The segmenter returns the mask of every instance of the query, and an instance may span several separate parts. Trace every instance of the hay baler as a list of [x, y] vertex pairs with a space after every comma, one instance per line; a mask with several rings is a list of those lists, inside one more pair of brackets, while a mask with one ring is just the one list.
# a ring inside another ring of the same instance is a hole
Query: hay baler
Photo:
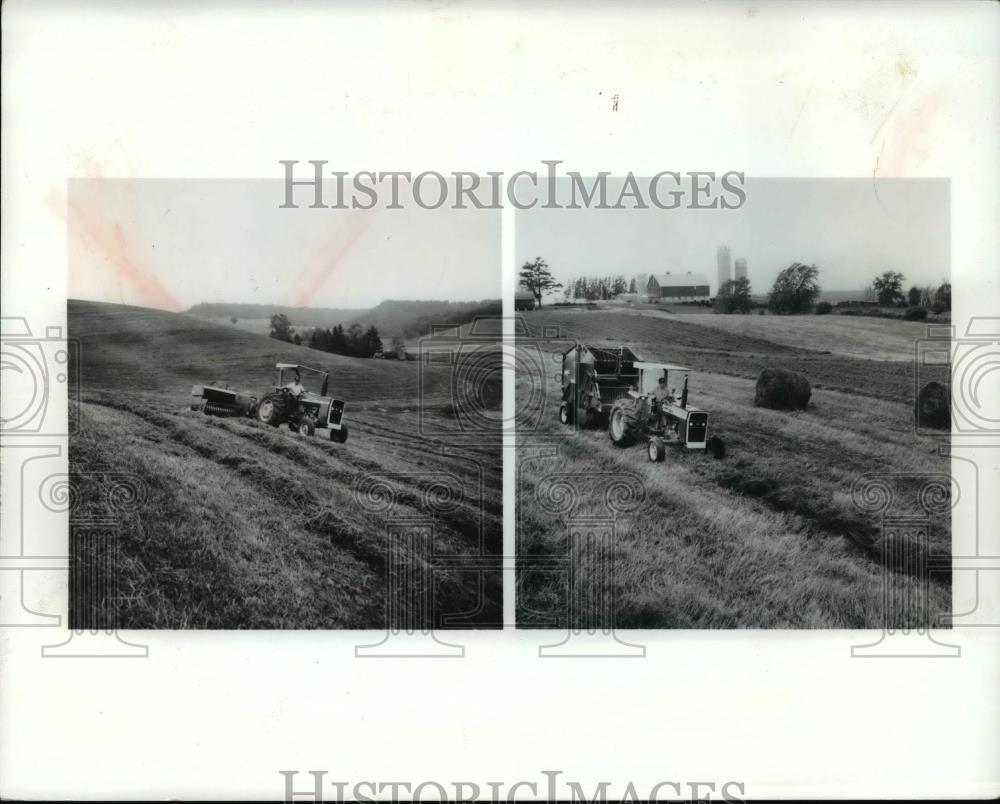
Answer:
[[577, 344], [563, 353], [561, 378], [562, 394], [559, 416], [561, 423], [586, 427], [593, 423], [605, 422], [616, 401], [625, 396], [638, 380], [638, 371], [635, 367], [636, 356], [628, 347]]
[[190, 406], [192, 410], [199, 411], [211, 416], [230, 417], [236, 416], [251, 417], [257, 412], [258, 401], [257, 397], [248, 393], [233, 391], [228, 388], [210, 385], [196, 385], [192, 387]]

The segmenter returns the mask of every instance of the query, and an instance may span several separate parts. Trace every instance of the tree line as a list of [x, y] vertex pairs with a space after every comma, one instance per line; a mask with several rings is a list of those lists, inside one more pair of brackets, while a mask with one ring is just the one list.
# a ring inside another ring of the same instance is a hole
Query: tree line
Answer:
[[[353, 357], [370, 358], [383, 351], [383, 344], [377, 328], [372, 324], [366, 329], [359, 324], [355, 323], [345, 329], [340, 323], [331, 328], [313, 328], [308, 336], [307, 346], [313, 349]], [[270, 337], [279, 340], [300, 345], [304, 343], [300, 333], [294, 332], [286, 315], [276, 314], [270, 318], [271, 328]]]
[[906, 276], [899, 272], [887, 271], [874, 278], [871, 288], [871, 292], [878, 304], [885, 306], [902, 306], [907, 305], [912, 308], [927, 308], [937, 313], [951, 310], [951, 284], [947, 281], [936, 287], [931, 286], [920, 287], [913, 284], [904, 295], [903, 288]]
[[[774, 314], [802, 314], [814, 310], [819, 314], [831, 312], [832, 306], [827, 302], [815, 303], [821, 291], [818, 266], [795, 262], [778, 274], [768, 295], [766, 308]], [[951, 283], [945, 282], [938, 286], [912, 287], [904, 295], [903, 286], [906, 276], [900, 272], [886, 271], [874, 278], [866, 293], [881, 306], [908, 306], [907, 317], [917, 318], [920, 310], [940, 313], [951, 310]], [[621, 274], [571, 279], [564, 289], [564, 297], [594, 301], [609, 300], [627, 292], [636, 293], [635, 278], [630, 283]], [[727, 314], [747, 314], [757, 306], [752, 298], [752, 286], [747, 276], [723, 282], [712, 304], [716, 312]], [[538, 306], [542, 306], [542, 295], [564, 287], [553, 278], [548, 265], [540, 256], [533, 261], [524, 263], [520, 272], [520, 286], [534, 294]]]
[[[902, 272], [886, 271], [874, 278], [866, 294], [871, 302], [884, 306], [909, 306], [905, 317], [916, 319], [926, 317], [927, 311], [942, 313], [951, 309], [951, 283], [945, 282], [939, 286], [911, 287], [907, 293], [902, 292], [906, 276]], [[768, 295], [767, 309], [774, 314], [799, 314], [811, 312], [815, 304], [815, 312], [821, 314], [830, 312], [833, 306], [828, 302], [815, 303], [821, 289], [818, 281], [819, 269], [814, 265], [794, 263], [778, 275]], [[727, 314], [749, 313], [755, 307], [749, 280], [744, 277], [722, 283], [714, 301], [714, 311]]]
[[612, 299], [618, 295], [629, 291], [629, 284], [623, 275], [607, 275], [605, 276], [587, 276], [576, 278], [570, 281], [564, 292], [566, 298], [585, 299], [589, 301], [607, 300]]

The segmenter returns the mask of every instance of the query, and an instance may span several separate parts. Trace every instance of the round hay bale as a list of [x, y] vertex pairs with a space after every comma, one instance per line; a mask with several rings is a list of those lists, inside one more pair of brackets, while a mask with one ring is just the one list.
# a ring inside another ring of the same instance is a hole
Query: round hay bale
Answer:
[[939, 382], [933, 381], [926, 384], [918, 394], [915, 413], [918, 427], [922, 428], [943, 429], [950, 429], [950, 395], [947, 387]]
[[788, 410], [806, 408], [811, 395], [811, 388], [807, 379], [801, 374], [783, 369], [765, 369], [759, 376], [756, 386], [754, 406]]

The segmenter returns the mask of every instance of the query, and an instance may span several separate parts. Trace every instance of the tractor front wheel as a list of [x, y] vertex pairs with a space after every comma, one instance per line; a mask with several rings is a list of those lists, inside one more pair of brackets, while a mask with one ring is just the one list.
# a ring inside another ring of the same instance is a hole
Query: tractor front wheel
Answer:
[[627, 406], [619, 403], [614, 406], [610, 414], [608, 430], [611, 441], [618, 447], [628, 447], [636, 442], [638, 431], [638, 426], [633, 413]]
[[651, 462], [662, 462], [665, 457], [665, 444], [662, 438], [656, 436], [649, 438], [648, 447], [648, 457]]
[[567, 403], [563, 402], [560, 406], [559, 411], [559, 417], [560, 423], [567, 426], [572, 424], [572, 408]]
[[315, 425], [311, 418], [305, 418], [299, 423], [298, 430], [299, 435], [311, 437], [315, 434]]
[[348, 429], [346, 425], [342, 425], [339, 430], [330, 429], [329, 434], [330, 440], [339, 443], [346, 443], [348, 436]]

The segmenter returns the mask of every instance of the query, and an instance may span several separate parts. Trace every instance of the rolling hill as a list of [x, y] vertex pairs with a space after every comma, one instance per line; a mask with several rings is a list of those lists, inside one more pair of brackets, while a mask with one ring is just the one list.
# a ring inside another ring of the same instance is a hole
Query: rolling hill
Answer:
[[[542, 337], [546, 327], [556, 328], [563, 337], [583, 341], [628, 343], [645, 359], [682, 363], [695, 369], [755, 379], [761, 370], [777, 364], [805, 375], [815, 388], [840, 389], [862, 396], [913, 403], [914, 394], [913, 343], [926, 332], [926, 325], [889, 319], [865, 319], [861, 322], [841, 316], [748, 316], [689, 313], [683, 315], [603, 309], [571, 310], [564, 308], [547, 308], [521, 315], [532, 337]], [[946, 371], [926, 378], [948, 380]]]
[[481, 316], [499, 316], [503, 312], [500, 299], [465, 302], [425, 300], [389, 300], [381, 301], [376, 307], [360, 309], [317, 308], [259, 304], [204, 303], [195, 305], [188, 310], [188, 314], [218, 323], [236, 326], [260, 334], [268, 334], [270, 315], [285, 314], [296, 331], [303, 332], [317, 327], [330, 328], [338, 324], [346, 328], [353, 324], [376, 327], [386, 342], [392, 338], [413, 339], [429, 335], [433, 324], [466, 324]]
[[[102, 472], [127, 473], [149, 494], [140, 510], [120, 526], [115, 561], [119, 628], [383, 628], [390, 596], [399, 605], [398, 614], [410, 627], [491, 627], [500, 623], [501, 462], [499, 429], [488, 427], [499, 416], [499, 355], [480, 353], [474, 377], [449, 366], [350, 358], [318, 352], [180, 314], [92, 302], [68, 302], [69, 337], [80, 341], [79, 428], [70, 443], [71, 470], [85, 508], [100, 498]], [[207, 417], [189, 408], [191, 385], [210, 381], [261, 394], [273, 381], [276, 361], [302, 363], [330, 370], [330, 393], [346, 401], [345, 418], [351, 433], [345, 445], [303, 436], [250, 419]], [[400, 603], [387, 583], [396, 576], [387, 562], [387, 529], [394, 520], [424, 522], [429, 543], [407, 542], [400, 559], [407, 572], [432, 573], [436, 599], [429, 610], [412, 597]], [[75, 624], [94, 625], [95, 610], [70, 611]], [[76, 561], [100, 563], [84, 546]], [[392, 504], [387, 507], [371, 487], [381, 488]], [[441, 482], [448, 488], [447, 506], [440, 503]], [[482, 405], [472, 417], [462, 402]], [[90, 600], [78, 588], [71, 599]]]

